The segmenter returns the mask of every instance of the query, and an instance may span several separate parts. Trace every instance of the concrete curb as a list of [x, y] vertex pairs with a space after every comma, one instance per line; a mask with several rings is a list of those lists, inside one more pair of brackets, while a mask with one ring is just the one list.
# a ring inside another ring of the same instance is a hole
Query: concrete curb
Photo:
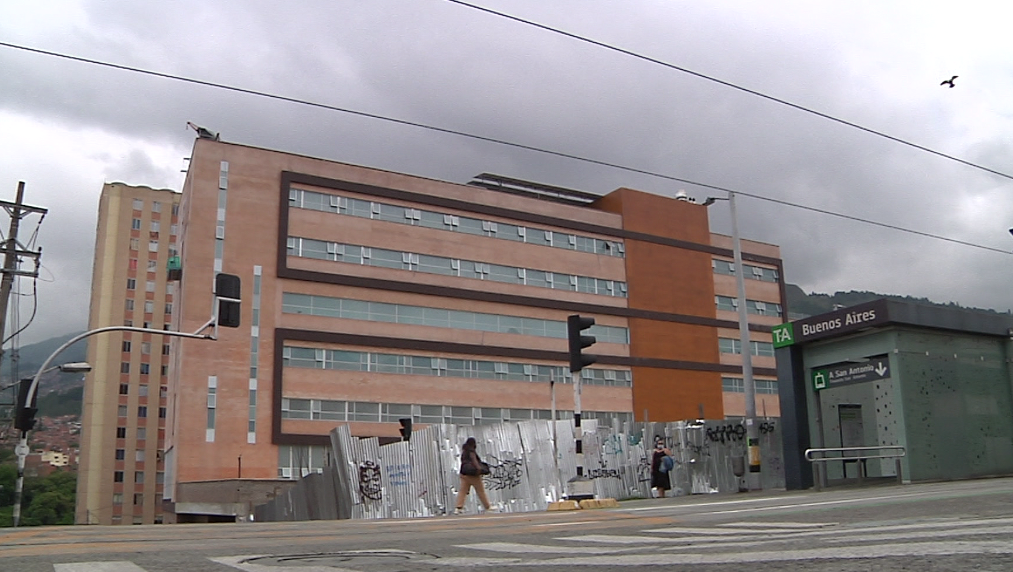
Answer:
[[550, 503], [547, 509], [549, 511], [569, 511], [587, 509], [619, 508], [619, 502], [612, 498], [606, 498], [604, 499], [587, 499], [579, 502], [572, 500], [564, 500]]

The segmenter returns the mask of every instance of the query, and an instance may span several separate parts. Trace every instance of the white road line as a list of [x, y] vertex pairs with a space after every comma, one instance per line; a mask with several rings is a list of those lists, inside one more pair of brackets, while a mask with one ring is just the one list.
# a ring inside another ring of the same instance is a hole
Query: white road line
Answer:
[[95, 562], [59, 563], [54, 565], [54, 572], [146, 572], [144, 569], [129, 561], [97, 561]]
[[760, 536], [774, 534], [791, 534], [792, 531], [765, 531], [753, 529], [726, 529], [695, 527], [668, 527], [664, 528], [645, 530], [643, 532], [674, 534], [701, 535], [716, 536], [734, 536], [739, 535]]
[[[746, 563], [837, 559], [856, 559], [913, 556], [944, 556], [966, 554], [1013, 554], [1013, 541], [980, 541], [972, 542], [941, 542], [873, 545], [791, 550], [764, 551], [731, 553], [677, 553], [625, 554], [555, 558], [540, 560], [532, 559], [446, 558], [436, 560], [432, 563], [458, 567], [495, 566], [559, 566], [563, 567], [586, 566], [626, 566]], [[664, 558], [664, 562], [659, 562], [659, 557]]]
[[840, 523], [806, 523], [784, 522], [763, 522], [758, 521], [754, 522], [742, 522], [718, 524], [718, 527], [758, 528], [769, 528], [796, 529], [814, 529], [837, 526]]
[[[874, 534], [881, 536], [885, 532], [942, 528], [952, 531], [949, 535], [954, 536], [963, 532], [956, 532], [957, 529], [970, 529], [976, 527], [991, 527], [987, 530], [996, 531], [998, 525], [1013, 523], [1013, 519], [1006, 518], [996, 519], [971, 519], [967, 520], [953, 519], [948, 519], [917, 523], [866, 527], [860, 526], [849, 527], [829, 528], [814, 531], [806, 530], [797, 531], [778, 529], [767, 533], [765, 537], [772, 540], [787, 540], [806, 537], [845, 537], [841, 541], [848, 541], [857, 536]], [[688, 529], [684, 527], [667, 527], [669, 528], [647, 529], [641, 532], [656, 534], [686, 534], [688, 530], [695, 530], [699, 534], [722, 534], [721, 532], [706, 528], [700, 528]]]
[[[764, 498], [706, 502], [679, 504], [666, 504], [632, 508], [622, 510], [629, 512], [689, 509], [700, 507], [721, 506], [740, 504], [752, 504], [778, 501], [777, 497], [768, 497]], [[801, 507], [825, 504], [835, 504], [895, 499], [916, 498], [930, 496], [938, 496], [937, 492], [928, 492], [905, 493], [872, 497], [863, 497], [851, 499], [842, 499], [834, 501], [827, 501], [812, 503], [781, 504], [761, 508], [767, 509]], [[737, 512], [735, 511], [720, 511], [700, 514], [716, 514], [724, 512]]]
[[830, 542], [859, 542], [882, 541], [913, 539], [944, 538], [950, 537], [965, 536], [996, 535], [1013, 533], [1013, 526], [992, 527], [994, 528], [955, 529], [928, 531], [917, 531], [895, 534], [874, 534], [850, 536], [838, 539], [829, 539]]
[[534, 553], [551, 554], [573, 554], [576, 550], [581, 553], [600, 554], [616, 554], [630, 551], [632, 549], [627, 549], [583, 547], [552, 546], [516, 543], [496, 542], [492, 543], [481, 543], [462, 545], [457, 545], [458, 548], [465, 548], [495, 552], [522, 553], [530, 554]]

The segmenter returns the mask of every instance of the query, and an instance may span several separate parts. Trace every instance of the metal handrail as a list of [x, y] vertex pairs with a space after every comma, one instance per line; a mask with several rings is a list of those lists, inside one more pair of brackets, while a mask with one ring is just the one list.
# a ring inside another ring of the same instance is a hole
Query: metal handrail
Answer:
[[[825, 487], [824, 479], [825, 475], [821, 473], [819, 464], [831, 461], [857, 461], [861, 464], [858, 468], [858, 480], [861, 485], [864, 481], [864, 470], [866, 461], [870, 459], [877, 459], [894, 458], [895, 460], [898, 483], [903, 484], [901, 465], [901, 458], [906, 456], [906, 448], [902, 446], [875, 446], [871, 447], [812, 448], [805, 451], [805, 458], [812, 463], [815, 476], [815, 484], [817, 491]], [[823, 456], [816, 458], [814, 454], [824, 454], [826, 453], [841, 453], [841, 456], [829, 457]], [[884, 454], [872, 455], [857, 454], [863, 451], [882, 451]], [[886, 451], [895, 451], [890, 453]]]

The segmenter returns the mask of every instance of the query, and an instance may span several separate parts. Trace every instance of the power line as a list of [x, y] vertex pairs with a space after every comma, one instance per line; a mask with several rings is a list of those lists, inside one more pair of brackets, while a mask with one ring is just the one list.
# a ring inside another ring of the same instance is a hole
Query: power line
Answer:
[[373, 119], [520, 149], [591, 164], [728, 193], [790, 207], [929, 238], [1009, 255], [1013, 252], [890, 224], [755, 194], [638, 168], [572, 154], [426, 124], [362, 111], [219, 83], [76, 56], [0, 41], [0, 46], [99, 66], [250, 95]]
[[674, 70], [755, 96], [844, 125], [904, 145], [977, 169], [1008, 179], [1013, 180], [1013, 176], [955, 156], [947, 154], [913, 142], [822, 112], [773, 96], [721, 79], [688, 69], [671, 63], [610, 44], [509, 14], [460, 0], [445, 0], [450, 2], [550, 32]]

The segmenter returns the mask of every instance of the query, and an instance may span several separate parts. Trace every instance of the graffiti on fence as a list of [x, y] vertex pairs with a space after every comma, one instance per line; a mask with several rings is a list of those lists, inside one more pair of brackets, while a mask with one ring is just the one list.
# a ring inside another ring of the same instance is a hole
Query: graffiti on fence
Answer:
[[745, 427], [740, 423], [733, 425], [729, 424], [706, 428], [706, 436], [710, 441], [715, 442], [725, 443], [742, 441], [745, 437], [746, 433]]
[[776, 429], [775, 423], [771, 421], [765, 421], [759, 425], [759, 433], [764, 434], [773, 433]]
[[639, 482], [649, 482], [651, 479], [651, 464], [649, 460], [646, 456], [642, 456], [637, 466], [637, 477]]
[[410, 474], [410, 466], [407, 464], [398, 464], [394, 465], [386, 466], [387, 472], [387, 479], [391, 486], [408, 486]]
[[611, 478], [620, 479], [621, 477], [619, 469], [610, 469], [602, 467], [603, 468], [591, 469], [589, 470], [586, 476], [590, 479]]
[[603, 453], [609, 455], [618, 455], [623, 453], [623, 439], [621, 434], [610, 434], [603, 439], [602, 448]]
[[382, 491], [381, 470], [379, 465], [375, 461], [367, 460], [361, 463], [358, 468], [359, 492], [364, 499], [380, 501], [382, 498]]
[[503, 490], [515, 487], [520, 484], [523, 473], [523, 461], [518, 459], [512, 459], [502, 460], [494, 458], [496, 464], [489, 464], [490, 471], [489, 475], [484, 476], [484, 483], [487, 489], [492, 490]]

